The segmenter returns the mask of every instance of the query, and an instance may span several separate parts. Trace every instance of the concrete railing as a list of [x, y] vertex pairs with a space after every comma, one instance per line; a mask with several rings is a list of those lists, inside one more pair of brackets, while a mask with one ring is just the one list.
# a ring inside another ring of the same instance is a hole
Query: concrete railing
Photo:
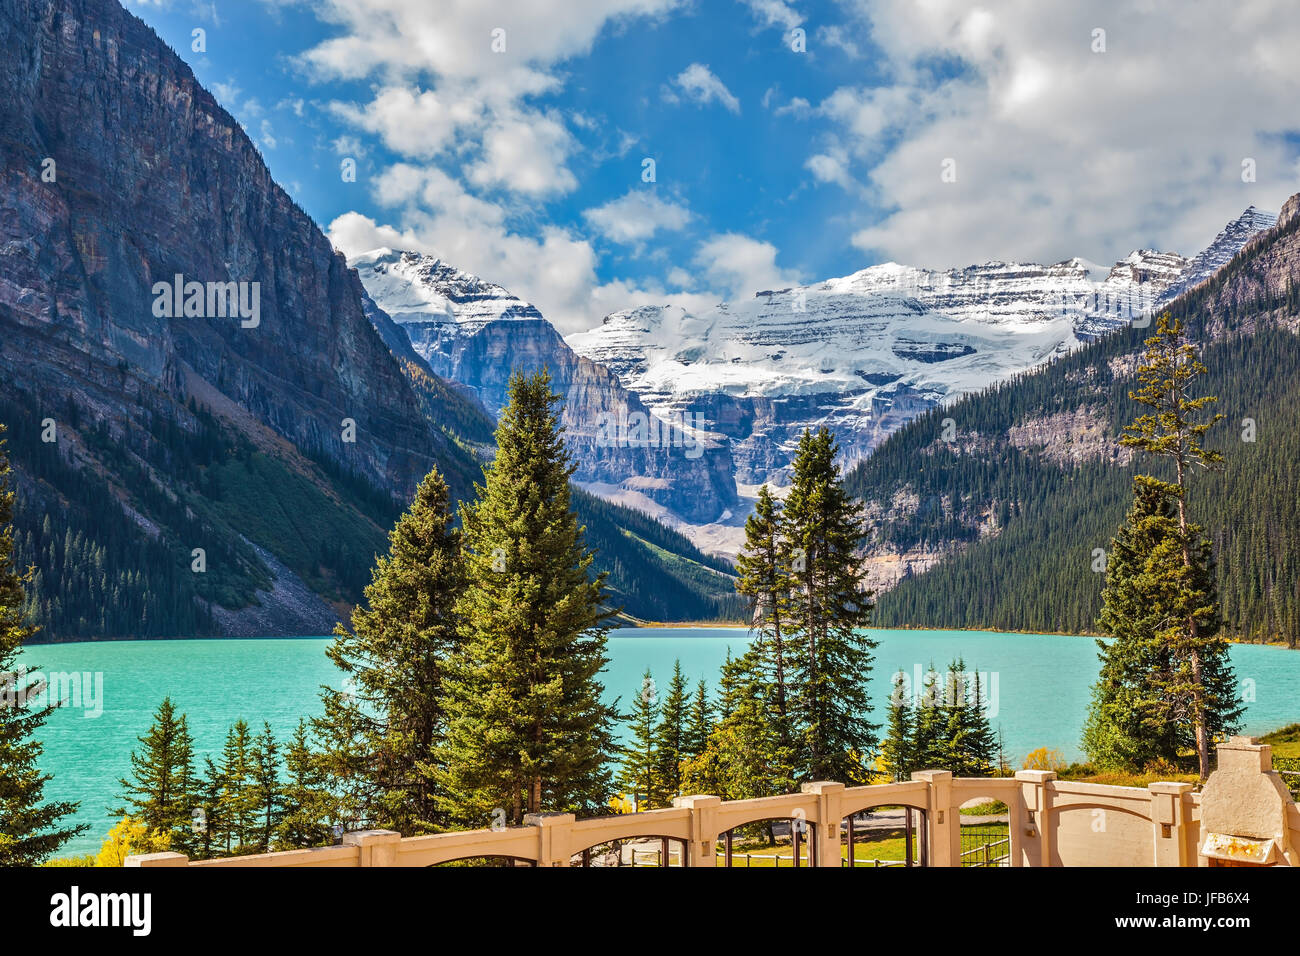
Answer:
[[[720, 841], [735, 828], [765, 820], [792, 820], [808, 844], [807, 860], [818, 866], [842, 866], [843, 828], [849, 818], [876, 807], [902, 807], [917, 811], [924, 824], [920, 829], [926, 866], [961, 866], [961, 806], [977, 800], [1000, 801], [1007, 806], [1009, 861], [1012, 866], [1197, 866], [1212, 863], [1200, 850], [1203, 797], [1188, 783], [1156, 782], [1143, 789], [1057, 780], [1054, 771], [1020, 771], [1012, 778], [954, 778], [948, 770], [915, 772], [909, 782], [853, 787], [834, 782], [807, 782], [797, 794], [727, 802], [714, 795], [676, 797], [672, 808], [578, 820], [568, 812], [530, 815], [525, 826], [452, 832], [405, 838], [393, 831], [375, 830], [346, 833], [340, 846], [191, 862], [179, 852], [129, 856], [126, 866], [429, 866], [465, 859], [506, 858], [542, 866], [567, 866], [585, 861], [585, 850], [622, 841], [662, 840], [664, 860], [671, 840], [683, 847], [686, 866], [717, 866]], [[1300, 865], [1293, 847], [1300, 847], [1300, 812], [1290, 799], [1261, 824], [1243, 807], [1240, 822], [1234, 822], [1232, 804], [1246, 787], [1284, 788], [1269, 766], [1269, 748], [1243, 737], [1220, 746], [1220, 767], [1235, 760], [1231, 774], [1212, 776], [1206, 790], [1215, 802], [1211, 813], [1219, 830], [1247, 842], [1276, 841], [1269, 860], [1284, 865]]]

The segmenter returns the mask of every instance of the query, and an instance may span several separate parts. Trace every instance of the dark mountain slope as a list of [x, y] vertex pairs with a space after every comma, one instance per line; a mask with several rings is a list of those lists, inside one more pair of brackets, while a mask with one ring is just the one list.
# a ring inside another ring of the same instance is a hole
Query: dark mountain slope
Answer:
[[[850, 473], [850, 486], [877, 519], [872, 555], [946, 555], [930, 571], [910, 574], [879, 598], [881, 624], [1080, 632], [1091, 629], [1100, 603], [1101, 575], [1094, 570], [1094, 549], [1106, 547], [1126, 507], [1134, 464], [1116, 439], [1137, 411], [1128, 396], [1138, 351], [1149, 330], [1127, 329], [1097, 341], [1045, 368], [925, 415], [887, 440], [873, 457]], [[1300, 632], [1300, 464], [1300, 340], [1296, 335], [1300, 301], [1300, 196], [1288, 202], [1276, 228], [1258, 237], [1211, 279], [1172, 302], [1171, 309], [1204, 347], [1207, 391], [1218, 395], [1226, 420], [1213, 430], [1211, 442], [1228, 456], [1224, 473], [1200, 477], [1191, 489], [1194, 514], [1212, 533], [1228, 632], [1240, 637], [1286, 640], [1294, 645]]]

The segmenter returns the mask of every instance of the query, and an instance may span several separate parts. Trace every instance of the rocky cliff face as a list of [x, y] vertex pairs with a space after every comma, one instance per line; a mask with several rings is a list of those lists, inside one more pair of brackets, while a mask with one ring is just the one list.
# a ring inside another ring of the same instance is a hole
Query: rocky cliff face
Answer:
[[351, 260], [378, 309], [409, 337], [411, 345], [435, 373], [467, 388], [493, 416], [506, 405], [508, 381], [512, 372], [549, 369], [555, 390], [564, 397], [563, 423], [578, 467], [574, 479], [617, 498], [622, 490], [648, 499], [693, 522], [709, 522], [737, 503], [729, 445], [713, 433], [691, 427], [691, 420], [647, 421], [643, 430], [637, 417], [651, 418], [640, 396], [624, 388], [613, 370], [575, 353], [536, 308], [501, 287], [461, 271], [432, 257], [391, 250], [378, 250]]
[[[146, 590], [175, 591], [174, 616], [191, 600], [208, 607], [201, 626], [238, 633], [240, 608], [277, 600], [270, 582], [286, 573], [312, 576], [317, 593], [340, 587], [344, 531], [325, 549], [300, 514], [266, 514], [280, 506], [236, 496], [289, 492], [355, 528], [354, 549], [370, 559], [388, 504], [406, 498], [434, 461], [455, 475], [468, 475], [472, 462], [429, 420], [413, 387], [363, 312], [363, 286], [312, 221], [272, 179], [251, 141], [170, 49], [140, 21], [109, 0], [8, 0], [0, 5], [0, 155], [0, 396], [18, 441], [42, 420], [54, 423], [54, 460], [40, 444], [15, 444], [27, 504], [69, 523], [69, 534], [126, 582], [97, 604], [156, 608]], [[272, 617], [282, 632], [317, 628], [330, 611], [318, 597], [314, 608]], [[149, 589], [129, 574], [149, 546], [159, 549]], [[238, 458], [218, 460], [218, 428], [238, 437]], [[106, 496], [86, 512], [77, 491], [93, 480]], [[212, 565], [203, 575], [189, 574], [189, 554], [204, 547]], [[256, 533], [231, 517], [249, 505], [260, 508]], [[220, 468], [224, 487], [186, 484]], [[165, 622], [137, 618], [140, 633], [167, 633]], [[108, 518], [120, 508], [128, 531]], [[63, 596], [43, 597], [54, 614]], [[272, 555], [264, 564], [254, 545]], [[78, 573], [70, 553], [66, 573]], [[199, 414], [206, 407], [221, 425]]]
[[[387, 486], [410, 489], [436, 453], [436, 443], [402, 375], [362, 312], [360, 283], [310, 219], [272, 179], [251, 141], [184, 65], [145, 25], [116, 5], [92, 0], [10, 0], [0, 11], [0, 97], [4, 103], [3, 239], [0, 243], [0, 294], [10, 362], [46, 364], [45, 387], [150, 388], [176, 394], [184, 365], [297, 446], [334, 457]], [[154, 287], [178, 277], [205, 285], [200, 314], [159, 317]], [[236, 282], [258, 308], [257, 318], [213, 315], [206, 284]], [[357, 424], [356, 448], [343, 448], [341, 418]]]

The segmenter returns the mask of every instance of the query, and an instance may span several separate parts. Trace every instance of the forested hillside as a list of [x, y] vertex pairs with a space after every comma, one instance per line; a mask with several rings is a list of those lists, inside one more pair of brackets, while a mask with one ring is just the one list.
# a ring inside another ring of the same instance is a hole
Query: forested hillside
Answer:
[[[1116, 440], [1137, 409], [1130, 398], [1135, 355], [1149, 330], [1130, 328], [1106, 337], [1047, 367], [923, 416], [895, 434], [849, 476], [849, 486], [877, 517], [873, 553], [941, 550], [947, 556], [927, 572], [909, 576], [879, 598], [877, 620], [881, 625], [986, 628], [1060, 632], [1090, 632], [1099, 609], [1102, 579], [1095, 549], [1106, 549], [1127, 504], [1135, 464]], [[1213, 278], [1171, 305], [1203, 349], [1207, 392], [1218, 396], [1225, 419], [1210, 433], [1210, 444], [1227, 456], [1224, 472], [1197, 478], [1190, 491], [1193, 514], [1208, 529], [1214, 545], [1227, 631], [1238, 638], [1296, 641], [1300, 631], [1300, 583], [1296, 543], [1300, 541], [1300, 516], [1295, 509], [1300, 482], [1300, 341], [1294, 332], [1300, 304], [1298, 219], [1293, 216], [1249, 246]]]

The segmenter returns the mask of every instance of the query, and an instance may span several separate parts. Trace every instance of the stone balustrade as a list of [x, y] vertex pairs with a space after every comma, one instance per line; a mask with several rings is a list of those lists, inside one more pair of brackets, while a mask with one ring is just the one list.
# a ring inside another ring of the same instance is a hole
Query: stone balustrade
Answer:
[[1156, 782], [1143, 789], [1059, 780], [1054, 772], [1026, 770], [1006, 778], [956, 778], [947, 770], [914, 772], [911, 781], [858, 787], [824, 781], [805, 783], [799, 793], [729, 802], [708, 794], [677, 797], [672, 808], [578, 820], [570, 813], [530, 814], [524, 826], [406, 837], [389, 830], [348, 832], [339, 846], [190, 862], [182, 853], [159, 853], [128, 857], [126, 866], [430, 866], [464, 859], [504, 858], [540, 866], [570, 866], [584, 861], [587, 850], [621, 841], [660, 840], [666, 858], [670, 842], [682, 847], [686, 866], [718, 866], [721, 840], [735, 828], [764, 820], [791, 820], [808, 843], [807, 860], [817, 866], [843, 866], [844, 827], [849, 818], [877, 807], [904, 807], [917, 812], [926, 866], [951, 867], [961, 864], [961, 806], [976, 801], [1000, 801], [1008, 807], [1009, 863], [1014, 866], [1200, 866], [1232, 863], [1300, 866], [1300, 811], [1271, 765], [1271, 747], [1240, 736], [1220, 745], [1218, 767], [1201, 794], [1190, 783]]

